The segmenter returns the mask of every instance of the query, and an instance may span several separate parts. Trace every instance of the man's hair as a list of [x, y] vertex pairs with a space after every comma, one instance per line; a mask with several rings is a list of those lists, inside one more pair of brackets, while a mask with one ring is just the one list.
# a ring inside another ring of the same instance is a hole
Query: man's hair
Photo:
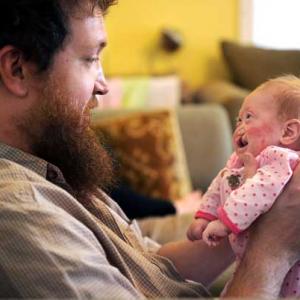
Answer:
[[25, 59], [35, 63], [39, 72], [45, 71], [51, 65], [55, 53], [63, 47], [65, 39], [70, 32], [69, 27], [69, 20], [72, 14], [87, 6], [91, 9], [90, 13], [93, 13], [95, 7], [99, 7], [103, 16], [107, 11], [108, 7], [116, 2], [116, 0], [0, 0], [0, 49], [7, 45], [13, 46], [22, 51]]
[[269, 80], [258, 88], [263, 88], [269, 86], [276, 88], [275, 95], [276, 100], [278, 107], [278, 115], [280, 119], [285, 120], [295, 118], [300, 120], [300, 78], [293, 75], [283, 75]]

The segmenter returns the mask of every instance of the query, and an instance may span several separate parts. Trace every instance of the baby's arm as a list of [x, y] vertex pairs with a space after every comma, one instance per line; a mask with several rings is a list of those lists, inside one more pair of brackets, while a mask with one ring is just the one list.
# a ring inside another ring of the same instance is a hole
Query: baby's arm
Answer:
[[209, 187], [207, 191], [203, 196], [200, 201], [199, 208], [195, 215], [195, 218], [202, 218], [207, 220], [210, 221], [217, 219], [217, 209], [220, 204], [220, 190], [219, 192], [220, 179], [219, 174], [213, 181]]
[[256, 173], [253, 177], [247, 179], [243, 185], [232, 192], [224, 204], [224, 206], [218, 208], [218, 214], [219, 218], [233, 233], [237, 234], [248, 228], [259, 215], [268, 211], [269, 210], [287, 182], [291, 178], [293, 169], [297, 163], [299, 158], [297, 153], [290, 150], [274, 146], [270, 146], [263, 151], [260, 156], [259, 161], [260, 166]]
[[193, 241], [202, 239], [202, 235], [205, 229], [209, 223], [209, 221], [205, 219], [201, 218], [196, 218], [189, 227], [187, 232], [187, 236], [189, 240]]
[[189, 227], [187, 232], [187, 236], [189, 240], [193, 241], [202, 239], [202, 234], [209, 222], [217, 219], [217, 209], [220, 204], [220, 194], [219, 190], [220, 180], [220, 172], [210, 185], [207, 191], [203, 196], [200, 201], [200, 206], [199, 210], [195, 213], [195, 219]]
[[[222, 238], [226, 237], [231, 232], [229, 228], [219, 220], [215, 220], [215, 221], [210, 222], [206, 227], [202, 235], [203, 240], [210, 246], [217, 246]], [[240, 159], [244, 166], [243, 171], [243, 177], [246, 178], [250, 178], [254, 176], [256, 172], [258, 167], [258, 163], [253, 155], [249, 153], [245, 153]]]

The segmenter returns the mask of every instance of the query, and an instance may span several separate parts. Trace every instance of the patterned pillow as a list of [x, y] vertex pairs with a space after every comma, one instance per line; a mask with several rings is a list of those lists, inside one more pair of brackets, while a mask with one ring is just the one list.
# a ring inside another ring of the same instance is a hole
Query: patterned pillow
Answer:
[[168, 199], [176, 199], [184, 195], [191, 190], [191, 184], [187, 169], [184, 152], [179, 129], [175, 113], [170, 110], [157, 110], [153, 111], [135, 112], [128, 113], [124, 116], [113, 116], [102, 118], [100, 113], [94, 120], [92, 126], [95, 131], [111, 148], [115, 157], [119, 163], [118, 174], [128, 185], [141, 194], [154, 197], [160, 197]]

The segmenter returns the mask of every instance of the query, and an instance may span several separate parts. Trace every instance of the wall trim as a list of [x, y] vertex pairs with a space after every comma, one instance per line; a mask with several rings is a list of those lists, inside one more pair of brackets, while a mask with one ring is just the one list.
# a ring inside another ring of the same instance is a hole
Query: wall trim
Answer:
[[240, 41], [244, 43], [251, 43], [253, 39], [253, 4], [253, 0], [239, 0], [239, 22], [240, 34], [239, 32]]

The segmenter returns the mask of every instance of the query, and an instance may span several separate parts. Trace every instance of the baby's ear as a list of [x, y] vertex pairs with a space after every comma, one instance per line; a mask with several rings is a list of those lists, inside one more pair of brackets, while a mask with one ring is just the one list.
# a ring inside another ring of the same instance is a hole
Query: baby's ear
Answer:
[[296, 142], [297, 142], [300, 137], [300, 120], [296, 119], [290, 119], [284, 123], [283, 133], [281, 138], [280, 141], [282, 145], [287, 146], [291, 145]]

